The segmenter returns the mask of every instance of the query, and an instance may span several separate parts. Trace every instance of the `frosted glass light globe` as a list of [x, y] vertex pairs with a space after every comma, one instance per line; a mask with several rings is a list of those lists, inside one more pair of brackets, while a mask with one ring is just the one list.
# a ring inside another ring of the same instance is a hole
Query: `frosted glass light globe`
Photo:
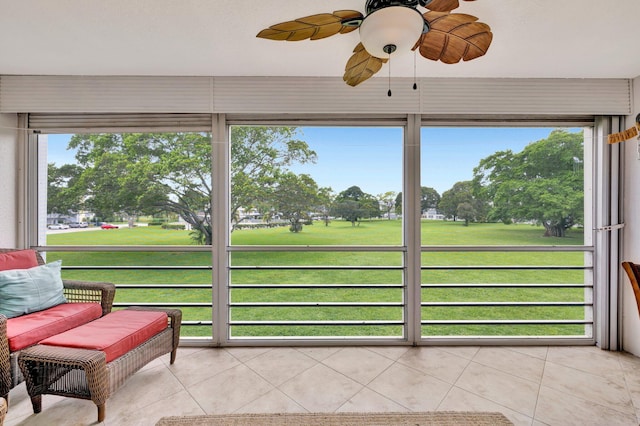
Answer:
[[419, 11], [410, 7], [400, 6], [391, 6], [377, 10], [366, 16], [360, 26], [360, 35], [362, 44], [369, 54], [375, 57], [381, 58], [385, 58], [389, 57], [389, 53], [385, 52], [385, 46], [395, 46], [394, 50], [396, 54], [408, 53], [421, 36], [424, 26], [424, 21], [423, 17]]

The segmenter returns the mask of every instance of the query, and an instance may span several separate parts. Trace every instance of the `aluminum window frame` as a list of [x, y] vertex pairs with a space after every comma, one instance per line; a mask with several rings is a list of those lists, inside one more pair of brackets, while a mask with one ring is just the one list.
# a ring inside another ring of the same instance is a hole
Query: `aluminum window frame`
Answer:
[[[621, 118], [585, 116], [531, 116], [481, 115], [449, 116], [412, 114], [374, 115], [359, 115], [225, 114], [211, 114], [213, 189], [212, 200], [214, 233], [212, 246], [204, 248], [211, 251], [213, 266], [212, 278], [213, 312], [211, 338], [183, 338], [181, 344], [200, 346], [265, 346], [288, 345], [313, 346], [339, 344], [367, 345], [488, 344], [598, 344], [608, 348], [615, 348], [611, 343], [618, 328], [611, 329], [611, 321], [618, 317], [616, 306], [618, 284], [613, 277], [618, 275], [608, 263], [617, 256], [617, 237], [613, 242], [595, 238], [597, 226], [593, 230], [594, 242], [581, 248], [594, 253], [594, 267], [597, 279], [607, 275], [612, 279], [597, 285], [599, 290], [594, 292], [594, 339], [557, 339], [550, 340], [531, 338], [519, 340], [496, 338], [488, 338], [481, 341], [471, 336], [461, 339], [425, 340], [420, 335], [421, 326], [420, 321], [421, 298], [420, 271], [421, 255], [419, 198], [420, 188], [420, 131], [423, 126], [467, 126], [506, 127], [561, 126], [582, 127], [586, 125], [594, 127], [592, 170], [594, 200], [601, 200], [603, 188], [608, 188], [606, 195], [612, 204], [619, 205], [616, 182], [611, 183], [611, 173], [616, 171], [616, 161], [620, 161], [619, 155], [602, 153], [595, 148], [604, 143], [604, 136], [616, 126], [620, 127]], [[229, 167], [230, 156], [229, 135], [230, 125], [252, 125], [400, 126], [404, 128], [403, 154], [403, 201], [403, 245], [398, 249], [405, 252], [404, 264], [407, 302], [405, 308], [406, 338], [398, 340], [360, 339], [284, 339], [276, 341], [272, 339], [230, 339], [226, 320], [229, 314], [228, 297], [229, 254], [243, 249], [231, 246], [228, 235], [230, 186]], [[88, 249], [84, 247], [42, 245], [38, 238], [39, 207], [37, 129], [32, 129], [24, 134], [19, 154], [21, 195], [19, 233], [22, 245], [44, 250]], [[107, 131], [117, 133], [137, 131], [114, 121], [109, 129], [84, 127], [77, 132], [88, 133]], [[602, 217], [613, 214], [611, 210], [597, 209], [592, 202], [592, 223], [603, 224]], [[20, 113], [20, 122], [28, 128], [28, 116]], [[172, 125], [162, 129], [173, 131], [190, 131]], [[91, 247], [91, 250], [110, 249], [120, 249], [116, 246]], [[74, 123], [64, 122], [65, 130], [74, 130]], [[150, 251], [160, 247], [146, 246], [142, 250]], [[144, 125], [139, 131], [149, 131]], [[607, 254], [599, 256], [603, 249]], [[162, 250], [171, 249], [163, 245]]]

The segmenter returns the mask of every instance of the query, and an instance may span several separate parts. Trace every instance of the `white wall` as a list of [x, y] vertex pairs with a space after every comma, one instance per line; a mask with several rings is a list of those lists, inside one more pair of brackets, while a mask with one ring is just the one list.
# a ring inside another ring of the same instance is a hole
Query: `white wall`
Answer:
[[0, 223], [0, 247], [5, 248], [16, 247], [17, 241], [17, 186], [17, 172], [16, 168], [18, 163], [17, 142], [17, 129], [18, 123], [16, 114], [0, 114]]
[[[638, 140], [632, 139], [624, 143], [625, 168], [624, 211], [625, 227], [623, 231], [623, 254], [624, 260], [640, 263], [640, 161], [638, 157]], [[640, 317], [632, 289], [625, 274], [622, 284], [623, 296], [622, 310], [623, 314], [623, 349], [636, 355], [640, 356]], [[633, 97], [634, 101], [633, 113], [627, 121], [627, 127], [634, 123], [635, 117], [640, 111], [640, 76], [633, 80]]]

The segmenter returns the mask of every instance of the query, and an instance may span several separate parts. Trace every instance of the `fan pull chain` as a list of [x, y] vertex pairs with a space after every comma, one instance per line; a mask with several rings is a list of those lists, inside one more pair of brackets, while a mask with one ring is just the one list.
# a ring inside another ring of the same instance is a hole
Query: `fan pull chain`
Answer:
[[389, 86], [388, 93], [388, 97], [390, 97], [392, 96], [391, 85], [391, 55], [392, 54], [388, 53], [388, 61], [389, 65], [388, 68], [389, 72], [388, 79], [388, 88]]
[[416, 50], [414, 50], [414, 77], [413, 90], [417, 90], [417, 86], [416, 71]]

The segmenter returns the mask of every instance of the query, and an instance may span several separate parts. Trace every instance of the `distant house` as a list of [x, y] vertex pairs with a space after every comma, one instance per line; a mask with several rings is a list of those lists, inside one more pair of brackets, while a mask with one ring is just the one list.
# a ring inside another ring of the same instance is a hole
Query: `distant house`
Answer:
[[47, 214], [46, 219], [46, 225], [62, 223], [66, 224], [70, 223], [91, 222], [95, 216], [93, 212], [82, 211], [80, 212], [69, 212], [65, 214], [59, 213], [53, 213]]
[[422, 219], [435, 220], [444, 220], [445, 216], [442, 214], [438, 213], [436, 209], [432, 208], [431, 208], [421, 214]]

